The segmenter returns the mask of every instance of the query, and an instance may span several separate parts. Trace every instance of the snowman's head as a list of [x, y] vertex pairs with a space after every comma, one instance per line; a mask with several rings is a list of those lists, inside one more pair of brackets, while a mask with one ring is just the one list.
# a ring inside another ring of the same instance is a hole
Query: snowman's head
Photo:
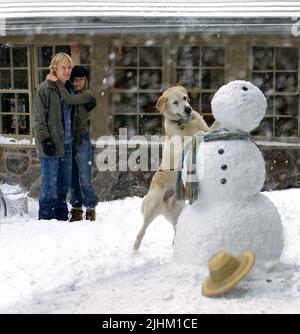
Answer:
[[265, 114], [267, 106], [266, 99], [261, 90], [249, 82], [245, 81], [232, 81], [219, 89], [214, 96], [212, 102], [212, 112], [217, 122], [221, 124], [221, 126], [231, 130], [236, 130], [249, 132], [255, 129], [261, 122]]

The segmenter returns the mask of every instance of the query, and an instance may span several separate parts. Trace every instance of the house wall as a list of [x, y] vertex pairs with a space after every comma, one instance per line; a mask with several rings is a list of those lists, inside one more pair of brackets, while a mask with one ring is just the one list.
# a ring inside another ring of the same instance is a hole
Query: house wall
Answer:
[[[91, 46], [90, 87], [96, 93], [97, 107], [93, 112], [90, 124], [91, 136], [94, 140], [105, 135], [113, 134], [110, 93], [114, 90], [108, 79], [111, 72], [111, 52], [115, 46], [161, 46], [163, 50], [163, 63], [162, 90], [176, 83], [176, 68], [174, 50], [178, 45], [224, 46], [225, 52], [225, 63], [224, 68], [225, 82], [238, 79], [247, 80], [252, 80], [251, 57], [251, 50], [254, 45], [276, 47], [294, 47], [299, 49], [299, 41], [297, 37], [282, 35], [257, 35], [253, 36], [234, 34], [187, 34], [169, 33], [162, 36], [142, 33], [144, 35], [132, 34], [118, 34], [106, 36], [92, 35], [65, 35], [61, 34], [56, 36], [45, 35], [37, 36], [11, 36], [1, 37], [0, 43], [15, 45], [29, 46], [31, 71], [30, 72], [30, 94], [38, 84], [35, 69], [37, 65], [36, 52], [36, 47], [44, 45], [74, 45], [83, 44]], [[295, 144], [299, 143], [299, 132], [300, 126], [298, 126], [297, 135], [280, 137], [273, 136], [255, 136], [254, 139], [266, 144], [261, 144], [260, 147], [266, 160], [267, 177], [264, 189], [283, 189], [299, 186], [299, 147]], [[34, 196], [38, 194], [39, 178], [39, 170], [38, 161], [33, 147], [24, 145], [0, 145], [0, 182], [20, 182]], [[104, 200], [118, 198], [128, 195], [141, 195], [145, 194], [149, 186], [154, 171], [144, 172], [99, 172], [94, 163], [93, 170], [93, 183], [100, 199]], [[18, 139], [32, 139], [32, 133], [28, 136], [9, 136]], [[72, 54], [74, 60], [78, 63], [78, 55]], [[96, 147], [96, 154], [101, 151], [101, 147]], [[297, 116], [298, 124], [300, 119], [299, 114], [300, 103]], [[298, 91], [294, 95], [299, 97]], [[271, 147], [270, 142], [274, 143]], [[298, 90], [300, 86], [298, 81]]]

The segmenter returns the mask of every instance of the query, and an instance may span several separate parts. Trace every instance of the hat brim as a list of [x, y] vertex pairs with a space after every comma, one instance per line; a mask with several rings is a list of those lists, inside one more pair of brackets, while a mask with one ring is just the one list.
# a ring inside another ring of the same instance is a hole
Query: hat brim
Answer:
[[234, 273], [222, 281], [217, 283], [210, 277], [205, 281], [202, 287], [202, 295], [209, 297], [215, 297], [223, 294], [229, 291], [241, 281], [250, 272], [253, 267], [255, 263], [256, 257], [255, 253], [251, 252], [246, 252], [236, 257], [239, 263], [238, 268], [234, 272]]

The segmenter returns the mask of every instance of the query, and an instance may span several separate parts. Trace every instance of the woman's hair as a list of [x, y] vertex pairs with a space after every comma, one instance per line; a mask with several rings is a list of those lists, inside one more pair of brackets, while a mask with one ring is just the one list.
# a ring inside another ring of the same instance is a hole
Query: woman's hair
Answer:
[[83, 66], [79, 65], [75, 65], [72, 70], [72, 72], [70, 77], [70, 81], [74, 82], [74, 79], [77, 78], [84, 78], [85, 82], [85, 84], [84, 88], [88, 88], [88, 81], [89, 73], [87, 69]]
[[63, 65], [68, 63], [72, 65], [70, 66], [73, 66], [72, 58], [67, 54], [63, 52], [60, 52], [55, 55], [51, 61], [49, 68], [51, 73], [54, 74], [56, 74], [56, 71], [58, 67], [58, 64], [63, 64]]

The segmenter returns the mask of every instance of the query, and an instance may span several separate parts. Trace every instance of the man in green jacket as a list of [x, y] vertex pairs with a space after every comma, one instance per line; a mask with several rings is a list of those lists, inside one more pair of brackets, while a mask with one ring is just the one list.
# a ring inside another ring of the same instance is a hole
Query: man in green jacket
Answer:
[[[33, 127], [37, 151], [40, 160], [41, 172], [41, 184], [39, 198], [39, 219], [44, 219], [48, 220], [53, 219], [68, 221], [68, 210], [66, 198], [71, 181], [72, 157], [72, 137], [71, 120], [72, 106], [67, 104], [59, 94], [58, 90], [53, 82], [45, 80], [38, 87], [34, 96], [33, 103]], [[59, 53], [51, 60], [50, 72], [55, 74], [66, 87], [72, 70], [72, 60], [70, 56], [64, 53]]]

